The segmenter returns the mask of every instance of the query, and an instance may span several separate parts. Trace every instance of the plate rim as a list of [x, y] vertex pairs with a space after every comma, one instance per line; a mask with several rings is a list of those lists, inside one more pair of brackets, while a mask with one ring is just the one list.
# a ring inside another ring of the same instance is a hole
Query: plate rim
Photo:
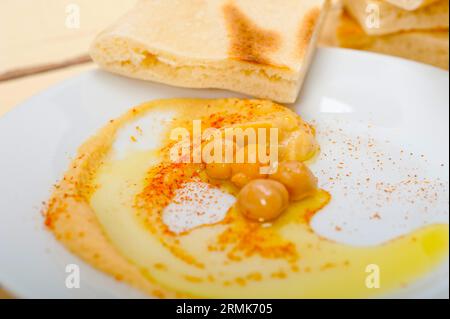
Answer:
[[[67, 78], [50, 86], [43, 90], [33, 95], [10, 109], [0, 116], [0, 132], [2, 129], [3, 123], [4, 123], [18, 114], [28, 107], [32, 107], [36, 100], [43, 99], [48, 95], [52, 95], [56, 91], [65, 89], [64, 87], [78, 81], [84, 77], [88, 77], [89, 75], [99, 71], [99, 69], [97, 68], [92, 70], [88, 70]], [[413, 61], [411, 61], [396, 57], [388, 56], [381, 54], [355, 50], [338, 48], [320, 48], [317, 50], [324, 52], [329, 52], [326, 54], [333, 54], [333, 52], [338, 52], [341, 54], [351, 52], [352, 55], [375, 57], [378, 59], [392, 59], [407, 66], [413, 63], [417, 67], [424, 68], [428, 70], [433, 70], [440, 73], [442, 75], [447, 75], [447, 81], [449, 72], [432, 66]], [[4, 275], [0, 268], [0, 280], [2, 287], [5, 287], [9, 291], [21, 298], [35, 298], [26, 292], [26, 287], [19, 287], [18, 283], [13, 284], [12, 281], [8, 280], [7, 275]], [[447, 283], [446, 291], [448, 294], [448, 281]], [[202, 91], [201, 89], [197, 91]]]

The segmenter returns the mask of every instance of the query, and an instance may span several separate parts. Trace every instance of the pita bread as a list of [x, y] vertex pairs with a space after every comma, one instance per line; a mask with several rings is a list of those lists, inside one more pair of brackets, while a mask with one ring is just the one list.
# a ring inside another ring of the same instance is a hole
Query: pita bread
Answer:
[[325, 47], [334, 47], [338, 46], [337, 38], [336, 36], [336, 32], [343, 10], [341, 1], [332, 2], [325, 21], [320, 34], [318, 42], [318, 46]]
[[[449, 25], [449, 0], [441, 0], [435, 3], [415, 11], [406, 11], [390, 4], [384, 1], [376, 0], [342, 0], [346, 9], [350, 14], [357, 21], [367, 34], [372, 35], [379, 35], [393, 33], [403, 31], [418, 30], [441, 29], [448, 29]], [[376, 23], [377, 18], [380, 23]]]
[[385, 1], [402, 9], [407, 10], [413, 11], [431, 4], [441, 0], [385, 0]]
[[412, 31], [379, 36], [368, 36], [355, 20], [344, 13], [340, 19], [337, 31], [337, 39], [339, 46], [348, 48], [364, 50], [402, 57], [424, 63], [430, 64], [448, 70], [449, 66], [449, 42], [448, 40], [449, 34], [448, 30], [424, 31]]
[[177, 86], [196, 88], [222, 88], [286, 103], [295, 102], [314, 50], [318, 34], [328, 6], [327, 0], [166, 0], [141, 0], [133, 9], [116, 23], [98, 36], [92, 45], [90, 52], [93, 60], [106, 70], [130, 77], [160, 82]]

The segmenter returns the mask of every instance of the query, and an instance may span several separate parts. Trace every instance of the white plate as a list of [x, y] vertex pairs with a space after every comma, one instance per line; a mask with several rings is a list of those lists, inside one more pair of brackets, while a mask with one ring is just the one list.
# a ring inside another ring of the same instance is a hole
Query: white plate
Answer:
[[[320, 160], [312, 166], [325, 188], [333, 193], [333, 202], [312, 221], [315, 230], [331, 239], [361, 245], [372, 245], [433, 222], [448, 222], [449, 136], [449, 73], [431, 67], [399, 59], [348, 50], [320, 49], [317, 55], [298, 103], [293, 106], [306, 120], [316, 122], [323, 151]], [[228, 92], [213, 90], [190, 90], [126, 79], [99, 71], [92, 71], [68, 80], [34, 97], [0, 119], [0, 283], [21, 297], [93, 298], [98, 297], [142, 297], [140, 293], [91, 268], [60, 246], [44, 228], [41, 214], [42, 202], [48, 198], [53, 184], [61, 177], [78, 146], [109, 120], [120, 115], [134, 105], [157, 98], [189, 97], [210, 98], [239, 96]], [[419, 282], [399, 292], [394, 296], [407, 297], [448, 297], [448, 261], [442, 267]], [[399, 187], [408, 174], [417, 176], [418, 181], [429, 180], [437, 197], [432, 201], [414, 195], [414, 205], [408, 192], [417, 190]], [[81, 266], [81, 289], [67, 289], [65, 285], [65, 265], [75, 262]], [[387, 198], [383, 186], [395, 188], [395, 198]], [[348, 152], [348, 143], [359, 147]], [[373, 219], [375, 211], [383, 218]], [[340, 232], [336, 231], [336, 226], [344, 226]], [[380, 182], [386, 183], [380, 188]]]

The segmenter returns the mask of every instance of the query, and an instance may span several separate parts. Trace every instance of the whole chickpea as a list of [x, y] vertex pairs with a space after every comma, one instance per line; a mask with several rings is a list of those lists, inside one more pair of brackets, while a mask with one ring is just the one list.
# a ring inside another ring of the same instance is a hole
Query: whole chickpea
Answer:
[[264, 222], [272, 220], [276, 218], [288, 207], [289, 201], [289, 195], [287, 190], [284, 185], [276, 181], [267, 179], [258, 179], [250, 182], [242, 188], [237, 199], [237, 209], [247, 218], [255, 221]]
[[209, 177], [216, 179], [223, 180], [227, 180], [231, 178], [232, 172], [231, 166], [230, 164], [222, 163], [210, 163], [206, 165], [206, 172]]
[[254, 144], [254, 148], [248, 145], [238, 151], [238, 155], [240, 153], [245, 162], [241, 163], [234, 162], [236, 163], [231, 164], [232, 176], [231, 180], [237, 187], [242, 187], [252, 180], [266, 178], [267, 176], [260, 173], [261, 164], [258, 161], [257, 150], [257, 146]]
[[288, 190], [292, 200], [298, 201], [310, 196], [317, 190], [318, 186], [318, 180], [311, 171], [306, 165], [300, 162], [296, 161], [287, 161], [279, 164], [278, 169], [276, 173], [269, 176], [270, 179], [275, 180], [283, 184]]

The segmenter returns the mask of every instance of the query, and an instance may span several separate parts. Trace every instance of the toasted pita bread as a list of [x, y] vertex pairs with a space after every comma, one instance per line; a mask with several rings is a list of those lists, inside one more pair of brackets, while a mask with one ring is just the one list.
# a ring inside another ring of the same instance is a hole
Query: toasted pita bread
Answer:
[[91, 47], [91, 56], [103, 69], [130, 77], [160, 82], [177, 86], [197, 88], [223, 88], [259, 97], [287, 103], [295, 101], [307, 70], [315, 47], [317, 35], [328, 6], [327, 0], [190, 0], [141, 0], [136, 7], [116, 23], [98, 36]]
[[430, 5], [414, 11], [407, 11], [399, 8], [384, 1], [376, 0], [342, 0], [346, 9], [350, 14], [357, 21], [367, 34], [372, 35], [379, 35], [393, 33], [403, 31], [418, 30], [441, 29], [448, 29], [449, 25], [449, 0], [442, 0]]
[[431, 4], [441, 0], [384, 0], [402, 9], [407, 10], [413, 11]]
[[343, 10], [342, 2], [339, 0], [334, 0], [331, 4], [330, 9], [328, 10], [326, 19], [322, 28], [320, 36], [319, 35], [318, 45], [324, 47], [334, 47], [338, 46], [337, 38], [336, 36], [336, 32]]
[[337, 31], [337, 39], [339, 46], [349, 48], [364, 50], [402, 57], [424, 63], [430, 64], [448, 70], [449, 66], [449, 42], [448, 40], [449, 34], [448, 30], [422, 31], [411, 31], [379, 36], [368, 36], [356, 21], [351, 18], [348, 14], [344, 13], [339, 20]]

